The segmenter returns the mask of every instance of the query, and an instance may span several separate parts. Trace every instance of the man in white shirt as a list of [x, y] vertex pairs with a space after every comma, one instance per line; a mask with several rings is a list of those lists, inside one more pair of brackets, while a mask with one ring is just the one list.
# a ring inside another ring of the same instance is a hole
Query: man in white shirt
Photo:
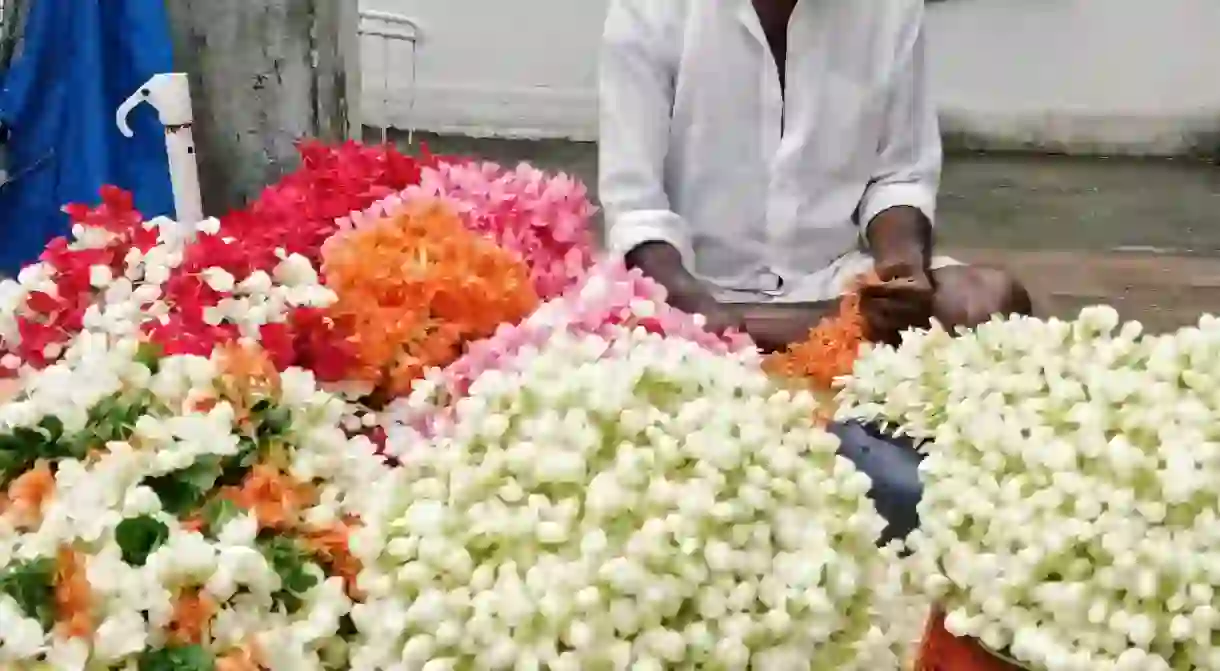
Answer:
[[600, 196], [606, 212], [608, 248], [667, 287], [675, 307], [704, 314], [713, 328], [743, 328], [767, 349], [801, 340], [862, 274], [874, 269], [886, 283], [862, 292], [862, 309], [874, 339], [893, 340], [902, 328], [926, 326], [933, 315], [949, 326], [978, 324], [994, 313], [1030, 312], [1026, 290], [1000, 270], [964, 266], [932, 255], [932, 225], [941, 164], [941, 146], [934, 104], [928, 97], [921, 0], [610, 0], [601, 63]]

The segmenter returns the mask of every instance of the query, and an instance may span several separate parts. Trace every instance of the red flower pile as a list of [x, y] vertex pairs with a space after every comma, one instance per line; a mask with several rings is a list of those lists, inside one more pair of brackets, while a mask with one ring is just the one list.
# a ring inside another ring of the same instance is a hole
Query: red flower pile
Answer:
[[[132, 248], [146, 251], [157, 243], [158, 231], [155, 227], [145, 227], [142, 216], [134, 208], [132, 195], [111, 185], [101, 189], [101, 204], [93, 208], [75, 204], [63, 208], [80, 239], [76, 242], [62, 236], [52, 240], [40, 256], [40, 263], [22, 273], [43, 278], [33, 289], [20, 298], [14, 326], [18, 337], [10, 346], [6, 339], [4, 351], [33, 366], [42, 367], [56, 359], [69, 339], [82, 329], [86, 311], [100, 291], [95, 285], [96, 265], [108, 268], [112, 276], [122, 276], [127, 255]], [[0, 370], [0, 376], [10, 376], [16, 372], [10, 359]]]
[[[422, 160], [406, 156], [391, 147], [362, 145], [352, 142], [333, 147], [314, 142], [301, 145], [302, 167], [265, 191], [245, 209], [224, 217], [216, 234], [202, 234], [187, 248], [182, 263], [164, 289], [173, 311], [170, 323], [153, 325], [150, 336], [170, 352], [205, 354], [238, 335], [234, 324], [209, 325], [206, 310], [217, 305], [222, 296], [207, 285], [202, 273], [207, 268], [221, 268], [239, 280], [259, 270], [271, 275], [283, 259], [295, 254], [305, 257], [315, 269], [320, 266], [322, 244], [337, 231], [336, 219], [364, 208], [419, 181], [421, 168], [439, 160], [426, 152]], [[317, 308], [296, 308], [286, 322], [265, 324], [260, 330], [262, 343], [278, 366], [298, 365], [312, 369], [324, 381], [338, 381], [350, 365], [352, 356], [344, 338], [335, 336], [336, 324]]]
[[[273, 277], [277, 266], [293, 255], [300, 255], [316, 268], [320, 265], [322, 244], [338, 229], [334, 220], [417, 183], [423, 166], [436, 164], [440, 159], [429, 154], [417, 160], [389, 147], [367, 147], [353, 142], [333, 147], [310, 141], [301, 145], [302, 167], [267, 189], [245, 209], [224, 217], [217, 228], [200, 227], [194, 242], [171, 254], [168, 277], [151, 283], [160, 285], [159, 299], [168, 306], [166, 314], [143, 325], [150, 338], [170, 353], [210, 353], [216, 345], [234, 340], [241, 332], [236, 324], [218, 323], [211, 311], [227, 297], [209, 285], [204, 272], [221, 269], [238, 283], [259, 271]], [[131, 196], [116, 187], [104, 187], [100, 206], [71, 205], [65, 208], [74, 225], [75, 241], [60, 237], [47, 246], [41, 264], [24, 271], [21, 292], [7, 286], [8, 296], [0, 311], [10, 314], [12, 323], [0, 323], [0, 350], [9, 376], [23, 363], [40, 368], [55, 360], [69, 339], [82, 329], [87, 313], [111, 278], [121, 278], [130, 267], [131, 255], [138, 259], [158, 244], [159, 228], [134, 209]], [[337, 326], [321, 309], [300, 307], [290, 310], [285, 321], [265, 324], [259, 329], [262, 342], [279, 366], [300, 365], [313, 369], [323, 380], [338, 380], [346, 369], [344, 339], [333, 334]], [[98, 266], [109, 267], [110, 277], [100, 278]]]

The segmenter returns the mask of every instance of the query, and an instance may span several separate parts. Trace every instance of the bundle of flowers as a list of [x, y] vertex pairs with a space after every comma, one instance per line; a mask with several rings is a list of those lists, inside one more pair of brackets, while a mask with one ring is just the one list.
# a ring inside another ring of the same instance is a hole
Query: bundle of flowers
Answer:
[[866, 326], [860, 310], [860, 297], [854, 292], [842, 297], [837, 314], [823, 320], [811, 330], [804, 341], [792, 345], [782, 352], [777, 352], [768, 356], [764, 365], [773, 374], [791, 379], [804, 380], [815, 391], [825, 391], [833, 389], [839, 379], [851, 373], [860, 350], [866, 341]]
[[536, 291], [543, 300], [555, 298], [581, 280], [593, 261], [590, 221], [596, 210], [590, 202], [584, 185], [565, 174], [549, 175], [525, 163], [510, 171], [493, 163], [466, 162], [441, 162], [423, 169], [418, 183], [377, 203], [363, 213], [356, 213], [342, 223], [347, 226], [359, 226], [361, 222], [391, 215], [414, 200], [443, 200], [457, 210], [467, 228], [492, 240], [501, 247], [518, 255], [528, 267]]
[[[352, 222], [347, 216], [394, 195], [394, 203], [434, 201], [426, 194], [441, 193], [467, 227], [509, 247], [501, 247], [526, 263], [535, 289], [565, 286], [581, 274], [589, 260], [588, 219], [592, 212], [582, 187], [565, 177], [550, 179], [527, 167], [494, 178], [487, 172], [486, 190], [464, 171], [461, 161], [427, 155], [417, 160], [386, 148], [346, 144], [334, 147], [308, 143], [302, 146], [303, 167], [268, 189], [247, 209], [188, 228], [163, 219], [144, 223], [126, 193], [108, 187], [98, 208], [71, 206], [75, 238], [53, 241], [40, 264], [27, 268], [15, 282], [0, 282], [0, 375], [12, 375], [24, 365], [40, 367], [56, 359], [74, 334], [84, 329], [113, 333], [143, 333], [169, 353], [208, 356], [214, 349], [239, 337], [259, 339], [280, 369], [295, 365], [311, 370], [327, 384], [371, 379], [370, 368], [391, 364], [369, 356], [375, 340], [368, 328], [376, 323], [351, 309], [389, 286], [380, 284], [353, 301], [351, 289], [342, 307], [317, 273], [327, 242]], [[429, 353], [395, 373], [397, 391], [424, 366], [448, 363], [462, 340], [489, 335], [499, 321], [523, 317], [526, 295], [510, 287], [496, 309], [477, 317], [478, 324], [460, 324], [440, 329], [429, 321]], [[456, 261], [468, 274], [493, 273], [480, 281], [487, 286], [503, 276], [500, 266], [479, 267], [480, 259], [501, 257], [482, 246], [478, 255]], [[455, 272], [436, 301], [455, 299], [448, 290], [467, 280]], [[466, 236], [447, 244], [456, 252], [470, 247]], [[417, 296], [386, 297], [385, 308]], [[429, 176], [429, 184], [411, 191], [423, 171]], [[354, 274], [346, 279], [376, 277], [377, 273]], [[414, 312], [438, 309], [418, 304]], [[424, 334], [406, 334], [414, 342]], [[444, 272], [460, 268], [450, 262]]]
[[369, 383], [386, 398], [410, 393], [411, 384], [429, 368], [446, 365], [458, 357], [465, 343], [492, 335], [501, 324], [518, 322], [538, 305], [526, 267], [516, 256], [463, 227], [457, 215], [443, 202], [416, 201], [393, 216], [337, 235], [327, 243], [323, 268], [328, 286], [339, 298], [328, 314], [351, 330], [350, 340], [356, 351], [356, 365], [344, 377]]
[[[324, 243], [340, 229], [336, 220], [419, 181], [421, 168], [441, 160], [426, 153], [420, 160], [406, 156], [389, 146], [370, 147], [351, 142], [335, 146], [309, 142], [301, 145], [302, 166], [267, 189], [246, 208], [223, 217], [219, 224], [201, 232], [185, 249], [164, 288], [165, 300], [172, 308], [168, 319], [156, 326], [154, 337], [179, 351], [207, 355], [217, 346], [233, 340], [234, 329], [223, 326], [226, 318], [254, 325], [260, 333], [242, 329], [242, 335], [261, 338], [280, 366], [297, 365], [311, 369], [325, 382], [339, 381], [354, 359], [343, 333], [337, 333], [333, 321], [321, 309], [334, 300], [319, 284], [317, 273]], [[295, 300], [260, 300], [242, 295], [245, 288], [264, 294], [275, 283], [295, 289]]]
[[283, 369], [292, 363], [336, 360], [334, 356], [302, 357], [312, 351], [292, 339], [323, 343], [319, 348], [335, 349], [330, 326], [322, 321], [319, 310], [333, 303], [334, 295], [319, 284], [317, 276], [304, 256], [281, 254], [269, 272], [255, 271], [240, 282], [222, 266], [192, 267], [184, 264], [202, 248], [216, 251], [215, 261], [242, 255], [243, 242], [218, 235], [219, 221], [211, 219], [189, 226], [163, 218], [145, 222], [130, 207], [130, 194], [105, 188], [103, 203], [98, 208], [69, 207], [74, 220], [73, 238], [52, 241], [40, 262], [23, 269], [16, 281], [0, 282], [0, 339], [6, 352], [1, 361], [7, 375], [14, 375], [24, 366], [39, 368], [58, 359], [71, 339], [81, 330], [125, 337], [144, 335], [166, 353], [208, 355], [218, 346], [241, 337], [263, 339]]
[[[1031, 669], [1199, 669], [1220, 667], [1215, 586], [1220, 583], [1216, 484], [1220, 476], [1220, 379], [1215, 374], [1220, 355], [1220, 319], [1205, 316], [1197, 326], [1162, 336], [1144, 336], [1138, 323], [1123, 324], [1111, 308], [1092, 308], [1070, 322], [1024, 318], [996, 320], [954, 339], [942, 331], [910, 336], [900, 348], [877, 347], [862, 358], [843, 393], [842, 415], [892, 423], [896, 428], [929, 440], [922, 472], [926, 492], [919, 508], [922, 526], [911, 538], [914, 585], [939, 603], [944, 622], [934, 621], [923, 664], [926, 669], [969, 669], [968, 656], [985, 649]], [[948, 634], [977, 642], [974, 650], [945, 644], [941, 625]]]
[[351, 546], [363, 566], [359, 581], [367, 599], [351, 613], [360, 635], [352, 650], [352, 669], [415, 668], [626, 668], [895, 669], [902, 649], [919, 634], [909, 628], [893, 553], [875, 546], [885, 523], [865, 496], [870, 480], [836, 454], [837, 440], [812, 422], [815, 402], [810, 393], [782, 390], [762, 371], [757, 351], [715, 352], [693, 341], [620, 326], [597, 334], [559, 331], [542, 347], [526, 346], [472, 381], [466, 396], [456, 404], [454, 421], [371, 489]]
[[739, 352], [753, 347], [745, 334], [714, 335], [703, 328], [703, 318], [678, 311], [667, 304], [665, 289], [638, 270], [629, 270], [619, 261], [606, 261], [592, 268], [581, 282], [559, 297], [546, 302], [519, 324], [508, 322], [500, 325], [492, 337], [471, 343], [463, 355], [442, 369], [431, 369], [416, 386], [414, 394], [395, 403], [384, 417], [401, 427], [431, 433], [431, 425], [439, 421], [447, 421], [455, 403], [466, 395], [472, 380], [513, 360], [524, 350], [541, 348], [560, 334], [614, 336], [627, 329], [643, 328], [649, 332], [691, 341], [713, 352], [724, 353]]
[[139, 341], [85, 332], [76, 337], [59, 362], [26, 376], [19, 397], [0, 406], [0, 663], [5, 669], [183, 669], [188, 671], [346, 668], [345, 638], [359, 566], [347, 548], [362, 483], [380, 476], [382, 467], [362, 440], [350, 441], [337, 425], [343, 402], [318, 390], [310, 373], [295, 368], [279, 373], [258, 350], [235, 344], [209, 358], [187, 355], [161, 357]]
[[144, 258], [162, 267], [178, 255], [192, 231], [180, 231], [173, 222], [162, 219], [146, 223], [134, 209], [131, 195], [116, 188], [108, 187], [101, 190], [101, 202], [95, 209], [73, 204], [64, 208], [72, 223], [71, 236], [56, 238], [49, 243], [37, 262], [23, 269], [17, 279], [0, 281], [0, 344], [4, 355], [0, 367], [4, 376], [14, 376], [23, 364], [40, 367], [57, 359], [73, 336], [84, 327], [88, 312], [100, 301], [118, 301], [125, 286], [130, 290], [133, 280], [142, 279]]
[[367, 146], [354, 142], [332, 145], [306, 141], [300, 147], [301, 167], [266, 189], [247, 207], [225, 217], [222, 225], [223, 235], [240, 239], [252, 248], [246, 257], [250, 266], [246, 272], [259, 268], [266, 270], [275, 263], [275, 252], [280, 249], [305, 256], [316, 268], [320, 262], [322, 244], [339, 229], [338, 221], [353, 212], [362, 211], [381, 200], [419, 182], [424, 169], [452, 159], [434, 156], [425, 150], [420, 157], [406, 156], [390, 145]]
[[[309, 266], [316, 268], [323, 242], [337, 230], [336, 218], [369, 205], [418, 181], [421, 167], [440, 160], [427, 154], [420, 162], [390, 148], [306, 143], [301, 146], [302, 167], [268, 189], [245, 210], [194, 226], [183, 226], [162, 218], [147, 223], [133, 207], [131, 195], [113, 187], [103, 187], [99, 207], [72, 205], [65, 208], [72, 221], [72, 237], [53, 239], [37, 264], [25, 268], [16, 281], [0, 282], [0, 348], [6, 356], [3, 367], [9, 376], [22, 365], [41, 367], [57, 358], [74, 335], [86, 327], [86, 312], [120, 302], [125, 307], [108, 309], [107, 330], [148, 327], [159, 342], [173, 351], [209, 355], [214, 347], [250, 330], [224, 324], [230, 316], [257, 331], [265, 323], [284, 325], [271, 329], [281, 359], [310, 366], [343, 357], [323, 343], [340, 341], [327, 335], [329, 327], [315, 309], [328, 303]], [[274, 292], [271, 277], [279, 278], [300, 290]], [[303, 351], [294, 357], [283, 351], [290, 340]], [[235, 297], [231, 287], [244, 286]]]

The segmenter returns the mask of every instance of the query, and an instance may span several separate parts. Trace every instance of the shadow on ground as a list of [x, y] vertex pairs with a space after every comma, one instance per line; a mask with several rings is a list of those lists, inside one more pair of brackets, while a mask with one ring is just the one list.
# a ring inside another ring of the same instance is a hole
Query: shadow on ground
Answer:
[[[1220, 167], [1201, 160], [1096, 159], [1025, 155], [957, 154], [947, 158], [941, 191], [938, 231], [941, 246], [964, 259], [1009, 267], [1029, 284], [1045, 313], [1069, 315], [1085, 305], [1102, 302], [1115, 304], [1124, 315], [1160, 329], [1195, 321], [1201, 312], [1220, 312]], [[416, 134], [414, 147], [407, 147], [405, 134], [393, 132], [390, 139], [413, 151], [424, 141], [433, 152], [470, 155], [505, 164], [529, 161], [542, 169], [572, 173], [596, 190], [596, 145], [555, 140], [531, 141], [490, 139]]]

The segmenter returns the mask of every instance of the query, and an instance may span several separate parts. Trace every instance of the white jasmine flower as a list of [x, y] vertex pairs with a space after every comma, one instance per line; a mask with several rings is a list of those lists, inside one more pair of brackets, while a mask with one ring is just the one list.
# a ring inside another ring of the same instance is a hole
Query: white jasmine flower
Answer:
[[[472, 382], [467, 396], [434, 412], [452, 413], [428, 447], [419, 447], [406, 427], [391, 432], [388, 448], [402, 459], [403, 467], [386, 474], [362, 500], [362, 528], [351, 538], [351, 549], [366, 567], [359, 580], [367, 599], [351, 613], [362, 636], [352, 654], [354, 668], [598, 668], [752, 667], [794, 659], [835, 659], [835, 669], [894, 669], [919, 630], [924, 609], [902, 600], [900, 574], [887, 566], [894, 557], [875, 547], [884, 523], [865, 495], [869, 481], [836, 456], [838, 440], [815, 425], [813, 396], [779, 392], [761, 370], [758, 357], [717, 355], [691, 343], [637, 331], [606, 337], [557, 335], [542, 348], [525, 350]], [[876, 622], [876, 632], [857, 626], [858, 618]], [[415, 396], [417, 409], [439, 401]], [[530, 638], [515, 635], [529, 622]]]
[[94, 288], [103, 289], [110, 285], [113, 278], [112, 270], [107, 266], [103, 265], [95, 265], [90, 267], [90, 283]]
[[1122, 324], [1112, 307], [1085, 309], [1077, 320], [998, 319], [953, 339], [942, 330], [908, 334], [899, 348], [874, 347], [860, 359], [840, 395], [840, 416], [876, 421], [923, 440], [928, 454], [921, 468], [925, 489], [920, 508], [921, 528], [910, 538], [912, 583], [945, 608], [949, 633], [975, 638], [1033, 668], [1082, 670], [1208, 668], [1217, 660], [1212, 640], [1220, 622], [1213, 605], [1220, 564], [1214, 485], [1220, 478], [1220, 459], [1208, 446], [1216, 441], [1220, 415], [1216, 362], [1220, 360], [1220, 331], [1214, 318], [1163, 336], [1145, 335], [1139, 323]]

